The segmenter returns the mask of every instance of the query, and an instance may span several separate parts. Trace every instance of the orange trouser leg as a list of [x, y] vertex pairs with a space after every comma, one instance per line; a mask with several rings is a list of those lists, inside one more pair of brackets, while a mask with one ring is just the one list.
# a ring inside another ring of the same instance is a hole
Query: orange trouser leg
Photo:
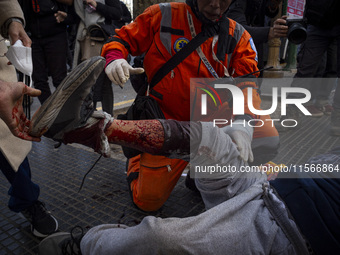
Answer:
[[255, 128], [254, 129], [253, 139], [255, 139], [267, 137], [278, 137], [279, 135], [278, 131], [277, 130], [271, 120], [270, 116], [268, 115], [264, 115], [259, 118], [263, 122], [258, 122]]
[[[133, 175], [137, 178], [131, 181], [130, 187], [132, 192], [133, 202], [141, 209], [145, 211], [154, 211], [159, 209], [164, 203], [167, 200], [186, 166], [188, 162], [177, 159], [172, 159], [162, 156], [156, 156], [146, 153], [144, 153], [129, 160], [128, 172], [127, 173], [128, 177]], [[133, 173], [139, 173], [138, 176]]]
[[254, 156], [254, 161], [251, 165], [257, 165], [264, 164], [273, 159], [278, 153], [280, 142], [279, 135], [276, 129], [273, 124], [269, 115], [259, 116], [262, 122], [258, 122], [257, 126], [254, 129], [252, 145], [252, 148]]

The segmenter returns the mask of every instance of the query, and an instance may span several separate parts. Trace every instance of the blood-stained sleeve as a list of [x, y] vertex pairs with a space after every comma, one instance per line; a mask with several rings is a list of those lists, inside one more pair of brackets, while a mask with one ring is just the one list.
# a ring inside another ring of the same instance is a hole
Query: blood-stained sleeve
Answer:
[[108, 41], [102, 48], [101, 56], [105, 57], [111, 51], [120, 51], [125, 59], [126, 59], [129, 53], [134, 56], [140, 55], [148, 50], [153, 41], [155, 33], [159, 30], [160, 25], [161, 15], [159, 5], [154, 5], [149, 7], [131, 23], [125, 26], [120, 29], [116, 29], [116, 35], [110, 37]]

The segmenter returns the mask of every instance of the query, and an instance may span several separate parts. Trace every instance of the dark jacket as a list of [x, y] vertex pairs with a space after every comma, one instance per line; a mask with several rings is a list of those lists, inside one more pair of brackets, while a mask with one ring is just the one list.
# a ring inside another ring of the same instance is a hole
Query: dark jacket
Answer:
[[130, 23], [132, 19], [131, 14], [126, 5], [121, 1], [120, 0], [121, 12], [122, 10], [122, 15], [120, 20], [114, 20], [113, 23], [114, 24], [116, 28], [120, 28], [126, 24], [126, 23]]
[[307, 19], [308, 23], [318, 27], [327, 28], [331, 28], [336, 25], [340, 25], [340, 20], [339, 16], [340, 12], [340, 1], [338, 0], [322, 0], [324, 1], [316, 0], [306, 0], [306, 2], [304, 14]]
[[[121, 7], [120, 2], [119, 0], [105, 0], [105, 4], [98, 2], [97, 3], [96, 12], [97, 12], [102, 16], [105, 18], [105, 22], [100, 24], [102, 28], [106, 33], [107, 34], [103, 37], [110, 36], [111, 36], [115, 34], [115, 28], [114, 21], [119, 21], [122, 17], [122, 11]], [[94, 31], [90, 33], [92, 36], [101, 37], [103, 36], [101, 31]]]
[[[24, 0], [19, 0], [19, 4], [21, 5], [25, 18], [27, 24], [25, 28], [27, 32], [28, 32], [33, 36], [39, 38], [66, 32], [66, 22], [57, 23], [56, 19], [54, 15], [58, 10], [62, 11], [67, 12], [67, 6], [52, 0], [41, 0], [36, 2], [41, 2], [45, 4], [45, 5], [41, 7], [39, 12], [33, 10], [32, 1]], [[50, 7], [45, 3], [50, 3]]]
[[122, 16], [122, 11], [119, 0], [105, 0], [105, 4], [98, 2], [97, 3], [96, 11], [105, 18], [105, 24], [111, 25], [113, 20], [120, 20]]
[[340, 146], [330, 152], [310, 159], [307, 163], [311, 164], [320, 165], [327, 164], [338, 170], [330, 172], [329, 178], [303, 178], [285, 179], [276, 179], [270, 183], [276, 190], [285, 202], [302, 233], [309, 242], [313, 250], [317, 254], [338, 255], [340, 252], [340, 181], [339, 176], [340, 172]]
[[260, 43], [264, 43], [268, 41], [268, 37], [270, 26], [265, 25], [265, 16], [272, 18], [276, 16], [279, 10], [271, 11], [269, 7], [269, 0], [233, 0], [227, 12], [227, 16], [241, 24], [250, 34], [254, 40], [255, 44]]

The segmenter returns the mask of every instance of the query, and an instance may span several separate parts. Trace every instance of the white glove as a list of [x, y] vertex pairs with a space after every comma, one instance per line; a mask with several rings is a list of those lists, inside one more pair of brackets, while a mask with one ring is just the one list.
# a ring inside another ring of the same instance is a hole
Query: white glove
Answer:
[[140, 74], [144, 72], [144, 68], [134, 68], [130, 65], [128, 63], [125, 59], [117, 59], [112, 62], [106, 67], [105, 72], [110, 80], [114, 83], [118, 85], [122, 88], [125, 83], [127, 82], [130, 77], [130, 74]]
[[240, 153], [240, 158], [244, 160], [246, 162], [253, 162], [254, 159], [252, 151], [251, 145], [253, 134], [253, 127], [249, 126], [245, 120], [235, 120], [237, 121], [233, 121], [231, 125], [223, 127], [222, 130], [231, 137], [234, 142], [235, 142]]

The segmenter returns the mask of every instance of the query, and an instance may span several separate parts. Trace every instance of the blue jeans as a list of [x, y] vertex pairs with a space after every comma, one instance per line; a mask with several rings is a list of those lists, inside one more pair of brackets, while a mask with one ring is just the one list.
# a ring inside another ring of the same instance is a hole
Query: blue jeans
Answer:
[[8, 192], [10, 196], [9, 203], [8, 201], [8, 206], [11, 210], [15, 212], [19, 212], [25, 209], [30, 206], [37, 201], [40, 193], [40, 189], [38, 185], [32, 182], [31, 177], [31, 171], [27, 156], [24, 160], [16, 173], [0, 150], [0, 168], [3, 173], [9, 182], [10, 182], [11, 186]]

